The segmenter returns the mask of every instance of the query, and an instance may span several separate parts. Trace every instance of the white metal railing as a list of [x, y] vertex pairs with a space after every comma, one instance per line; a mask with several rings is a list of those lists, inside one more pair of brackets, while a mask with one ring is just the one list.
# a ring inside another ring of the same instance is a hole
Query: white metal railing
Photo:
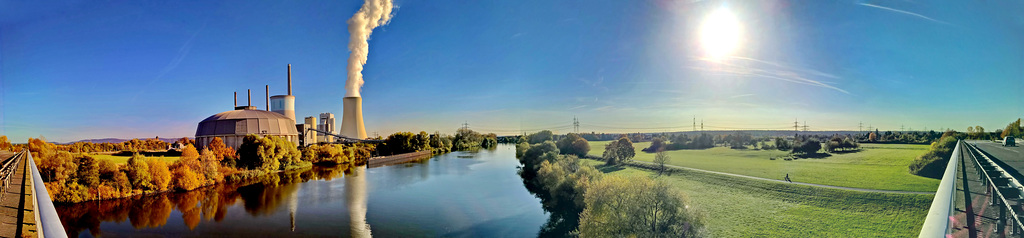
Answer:
[[955, 203], [956, 179], [957, 164], [961, 158], [960, 153], [962, 141], [958, 141], [955, 147], [944, 172], [930, 208], [925, 220], [919, 237], [927, 237], [931, 238], [944, 237], [948, 234], [950, 230]]
[[33, 202], [35, 205], [35, 215], [37, 227], [37, 233], [38, 237], [68, 237], [66, 233], [53, 204], [50, 198], [33, 159], [30, 152], [26, 149], [23, 154], [31, 174], [32, 180]]

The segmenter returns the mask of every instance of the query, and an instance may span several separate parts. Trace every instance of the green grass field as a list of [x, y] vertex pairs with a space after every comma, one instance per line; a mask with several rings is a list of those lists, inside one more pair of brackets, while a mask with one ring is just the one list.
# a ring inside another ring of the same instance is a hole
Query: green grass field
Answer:
[[[686, 194], [690, 203], [705, 215], [707, 227], [713, 237], [914, 237], [919, 233], [933, 196], [929, 195], [872, 193], [822, 188], [741, 178], [694, 171], [681, 171], [656, 178], [666, 181]], [[616, 167], [601, 169], [612, 176], [654, 176], [653, 172], [641, 169]], [[581, 160], [598, 166], [603, 163], [593, 160]]]
[[[792, 181], [838, 186], [869, 189], [934, 192], [940, 180], [911, 175], [908, 171], [908, 166], [914, 159], [927, 151], [928, 145], [884, 144], [862, 144], [863, 150], [859, 152], [838, 154], [819, 159], [800, 159], [789, 161], [780, 159], [770, 160], [769, 158], [786, 156], [788, 152], [773, 150], [737, 150], [724, 147], [718, 147], [702, 150], [688, 150], [666, 151], [670, 158], [668, 164], [687, 167], [773, 179], [783, 179], [788, 172]], [[634, 160], [651, 162], [655, 154], [640, 151], [649, 146], [650, 142], [634, 143], [637, 155]], [[601, 156], [608, 141], [590, 142], [591, 148], [590, 155]]]
[[[88, 155], [96, 159], [106, 159], [110, 160], [115, 163], [120, 164], [125, 164], [130, 157], [131, 156], [118, 156], [103, 154], [90, 154]], [[180, 159], [180, 156], [172, 156], [168, 157], [146, 157], [149, 158], [161, 158], [169, 164], [174, 162]]]

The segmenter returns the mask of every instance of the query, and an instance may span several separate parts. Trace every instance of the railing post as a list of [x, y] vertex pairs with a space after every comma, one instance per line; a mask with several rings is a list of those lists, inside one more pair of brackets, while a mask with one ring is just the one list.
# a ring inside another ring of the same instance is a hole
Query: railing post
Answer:
[[1006, 207], [1004, 206], [999, 206], [999, 211], [1000, 211], [999, 215], [997, 234], [998, 234], [1002, 235], [1004, 232], [1006, 224], [1006, 219], [1005, 215], [1006, 211]]

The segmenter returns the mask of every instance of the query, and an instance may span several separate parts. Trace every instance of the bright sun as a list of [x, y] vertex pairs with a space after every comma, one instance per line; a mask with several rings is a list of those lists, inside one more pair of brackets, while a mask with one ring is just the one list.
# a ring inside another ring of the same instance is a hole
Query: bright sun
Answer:
[[700, 35], [701, 44], [708, 58], [717, 61], [732, 55], [739, 47], [741, 43], [742, 26], [733, 14], [725, 8], [720, 8], [708, 15], [701, 24]]

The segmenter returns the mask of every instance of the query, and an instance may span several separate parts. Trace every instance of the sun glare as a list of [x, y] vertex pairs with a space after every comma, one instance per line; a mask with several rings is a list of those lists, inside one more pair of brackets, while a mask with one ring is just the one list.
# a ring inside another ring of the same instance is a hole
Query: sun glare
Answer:
[[733, 54], [740, 46], [741, 42], [742, 26], [733, 14], [728, 10], [724, 8], [720, 8], [708, 15], [701, 24], [700, 33], [700, 40], [707, 57], [713, 60], [717, 61]]

